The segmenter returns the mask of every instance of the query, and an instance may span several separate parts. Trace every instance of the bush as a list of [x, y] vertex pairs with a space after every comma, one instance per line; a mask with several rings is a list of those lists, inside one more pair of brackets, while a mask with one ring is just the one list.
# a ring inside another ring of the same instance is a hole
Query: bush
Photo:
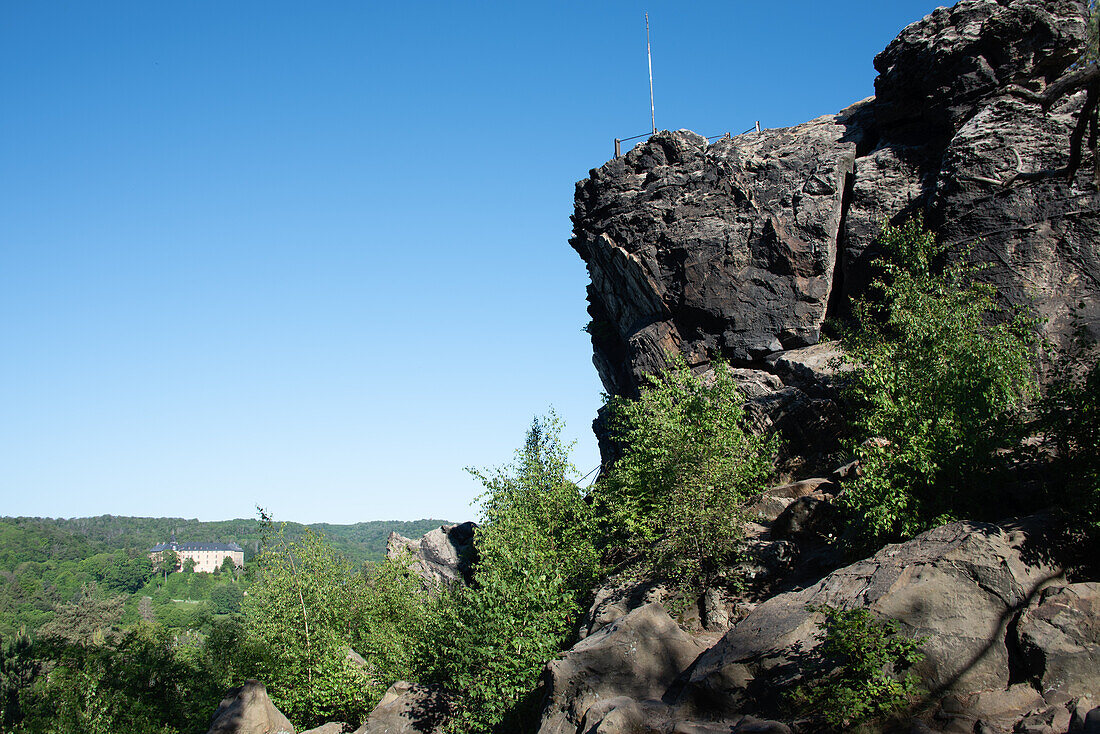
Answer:
[[43, 734], [86, 732], [90, 734], [113, 734], [120, 732], [139, 734], [173, 734], [206, 729], [211, 714], [224, 693], [228, 680], [223, 671], [210, 664], [201, 647], [192, 655], [182, 643], [179, 636], [154, 625], [137, 624], [116, 638], [80, 645], [57, 637], [34, 643], [40, 657], [36, 664], [49, 673], [37, 677], [20, 692], [22, 722], [9, 731]]
[[483, 517], [474, 539], [479, 555], [472, 586], [453, 588], [439, 598], [421, 652], [427, 679], [455, 692], [451, 731], [467, 734], [521, 730], [526, 708], [545, 663], [557, 655], [568, 640], [597, 573], [596, 552], [591, 535], [591, 510], [577, 486], [568, 478], [575, 473], [560, 437], [561, 424], [553, 413], [533, 423], [513, 465], [487, 472], [473, 471], [487, 489], [481, 498]]
[[329, 720], [360, 721], [384, 691], [383, 682], [371, 678], [366, 670], [357, 667], [348, 655], [354, 621], [359, 617], [359, 605], [367, 591], [347, 560], [333, 551], [319, 534], [308, 531], [299, 541], [287, 542], [281, 530], [271, 533], [257, 562], [258, 573], [246, 599], [246, 629], [249, 637], [261, 644], [264, 653], [258, 661], [259, 672], [277, 706], [299, 727], [314, 726]]
[[802, 713], [834, 730], [846, 731], [864, 721], [894, 713], [908, 704], [921, 690], [916, 679], [907, 669], [925, 656], [918, 649], [925, 640], [904, 637], [893, 620], [876, 620], [868, 609], [862, 608], [843, 610], [828, 605], [814, 608], [825, 616], [818, 638], [822, 642], [816, 653], [816, 664], [830, 672], [795, 689], [788, 699]]
[[847, 488], [841, 499], [859, 536], [852, 539], [860, 547], [912, 536], [932, 526], [962, 516], [981, 515], [991, 504], [989, 475], [995, 450], [1012, 444], [1012, 425], [1018, 411], [1036, 391], [1031, 352], [1035, 323], [1019, 314], [1010, 317], [997, 308], [992, 287], [975, 281], [976, 268], [961, 264], [941, 266], [946, 252], [918, 218], [897, 227], [885, 227], [879, 239], [884, 254], [878, 262], [883, 272], [873, 285], [879, 298], [856, 304], [857, 327], [843, 341], [854, 371], [850, 373], [848, 391], [858, 443], [854, 448], [863, 474]]
[[401, 560], [387, 560], [377, 563], [368, 563], [360, 575], [359, 587], [362, 591], [355, 617], [350, 623], [352, 647], [366, 659], [366, 671], [372, 683], [372, 701], [395, 681], [415, 678], [416, 650], [424, 636], [429, 616], [434, 611], [431, 598], [424, 591], [421, 578], [410, 571], [407, 564]]
[[600, 482], [596, 497], [610, 544], [621, 549], [631, 547], [647, 554], [651, 570], [676, 582], [684, 589], [695, 590], [710, 583], [734, 551], [741, 534], [743, 503], [752, 492], [759, 490], [773, 470], [778, 443], [776, 437], [752, 431], [733, 374], [724, 363], [715, 363], [711, 383], [698, 376], [677, 356], [671, 368], [657, 377], [648, 377], [648, 385], [637, 399], [612, 399], [610, 428], [614, 439], [623, 447], [623, 454]]

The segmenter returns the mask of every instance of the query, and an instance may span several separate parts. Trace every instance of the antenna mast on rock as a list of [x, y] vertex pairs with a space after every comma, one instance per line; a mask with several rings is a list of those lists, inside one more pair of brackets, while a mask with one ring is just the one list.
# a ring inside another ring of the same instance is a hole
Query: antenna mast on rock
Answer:
[[649, 28], [648, 11], [645, 14], [647, 42], [647, 55], [649, 70], [649, 78], [651, 102], [651, 119], [652, 131], [655, 135], [657, 131], [655, 121], [655, 114], [653, 88], [652, 65], [650, 42], [650, 32]]

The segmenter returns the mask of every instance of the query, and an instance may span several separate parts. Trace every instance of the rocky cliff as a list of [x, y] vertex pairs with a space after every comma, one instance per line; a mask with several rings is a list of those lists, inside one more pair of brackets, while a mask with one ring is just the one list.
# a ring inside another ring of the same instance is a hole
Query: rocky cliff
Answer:
[[[599, 168], [577, 184], [572, 246], [584, 259], [591, 277], [588, 295], [595, 366], [611, 394], [633, 394], [643, 374], [661, 370], [669, 352], [680, 352], [695, 366], [719, 355], [734, 365], [775, 376], [785, 388], [801, 389], [805, 379], [776, 367], [787, 352], [819, 343], [826, 320], [843, 315], [851, 297], [867, 285], [874, 241], [884, 221], [897, 222], [919, 212], [956, 257], [986, 264], [981, 277], [994, 285], [1006, 305], [1021, 306], [1043, 319], [1043, 335], [1056, 345], [1066, 343], [1074, 330], [1074, 313], [1100, 337], [1100, 220], [1090, 154], [1074, 177], [1059, 174], [1069, 157], [1069, 139], [1085, 94], [1070, 95], [1046, 112], [1034, 96], [1069, 69], [1082, 52], [1084, 5], [1076, 0], [965, 0], [907, 27], [876, 59], [876, 95], [837, 113], [789, 128], [750, 133], [711, 143], [690, 131], [662, 132]], [[812, 409], [812, 420], [826, 420], [828, 410]], [[796, 396], [803, 406], [816, 397]]]
[[[1074, 0], [966, 0], [911, 24], [876, 59], [876, 96], [798, 126], [708, 141], [689, 131], [661, 132], [577, 183], [571, 244], [586, 262], [594, 362], [608, 393], [630, 396], [675, 353], [700, 370], [717, 356], [731, 363], [758, 419], [782, 431], [787, 449], [781, 468], [792, 477], [823, 476], [838, 467], [843, 419], [832, 385], [836, 347], [822, 338], [828, 319], [842, 319], [871, 280], [876, 238], [883, 226], [921, 214], [954, 259], [974, 263], [1008, 310], [1023, 309], [1041, 321], [1042, 338], [1056, 350], [1069, 345], [1079, 328], [1100, 339], [1100, 163], [1088, 149], [1079, 168], [1071, 164], [1071, 138], [1086, 99], [1084, 90], [1044, 104], [1043, 94], [1070, 71], [1084, 49], [1086, 6]], [[792, 731], [803, 726], [782, 694], [798, 686], [817, 659], [821, 605], [868, 609], [923, 641], [919, 674], [928, 697], [919, 717], [895, 723], [899, 731], [1100, 731], [1100, 711], [1090, 715], [1100, 691], [1094, 663], [1100, 646], [1093, 610], [1100, 601], [1097, 584], [1068, 583], [1050, 553], [1047, 519], [947, 525], [846, 567], [824, 560], [816, 576], [790, 577], [814, 552], [807, 533], [815, 508], [827, 505], [829, 485], [820, 477], [806, 496], [776, 487], [756, 502], [761, 532], [749, 543], [760, 558], [794, 558], [792, 563], [761, 563], [756, 575], [776, 579], [773, 591], [751, 602], [702, 598], [703, 626], [722, 632], [720, 640], [686, 632], [667, 617], [656, 589], [609, 584], [598, 592], [580, 643], [548, 667], [541, 733]]]

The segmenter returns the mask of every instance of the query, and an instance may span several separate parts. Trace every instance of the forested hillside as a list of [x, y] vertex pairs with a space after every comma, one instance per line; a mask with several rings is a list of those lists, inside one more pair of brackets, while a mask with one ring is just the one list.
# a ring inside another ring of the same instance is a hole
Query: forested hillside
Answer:
[[[257, 519], [239, 519], [216, 521], [176, 518], [152, 518], [104, 515], [84, 518], [0, 518], [0, 569], [11, 570], [13, 564], [28, 560], [74, 560], [86, 557], [91, 553], [115, 550], [145, 550], [173, 535], [181, 542], [234, 542], [244, 547], [246, 561], [256, 554], [261, 536], [261, 522]], [[287, 537], [300, 538], [307, 528], [324, 534], [328, 540], [352, 561], [358, 563], [382, 558], [389, 533], [395, 531], [410, 537], [417, 537], [446, 521], [434, 519], [412, 521], [373, 521], [344, 525], [321, 523], [309, 525], [286, 522]]]
[[[147, 550], [174, 535], [180, 542], [236, 542], [245, 549], [246, 567], [242, 581], [247, 583], [251, 564], [261, 546], [263, 529], [259, 519], [241, 519], [211, 522], [173, 518], [146, 518], [107, 516], [66, 519], [34, 518], [0, 518], [0, 635], [9, 635], [23, 627], [32, 632], [54, 618], [56, 607], [80, 596], [85, 588], [93, 587], [92, 595], [98, 598], [121, 597], [130, 617], [135, 617], [142, 595], [155, 600], [182, 598], [190, 602], [208, 600], [217, 583], [206, 574], [173, 574], [158, 587]], [[427, 519], [415, 521], [373, 521], [349, 525], [285, 523], [284, 532], [289, 540], [301, 539], [309, 529], [324, 535], [327, 541], [354, 565], [382, 559], [387, 537], [392, 530], [416, 538], [444, 521]], [[170, 626], [184, 628], [202, 625], [195, 615], [166, 610], [161, 615]]]

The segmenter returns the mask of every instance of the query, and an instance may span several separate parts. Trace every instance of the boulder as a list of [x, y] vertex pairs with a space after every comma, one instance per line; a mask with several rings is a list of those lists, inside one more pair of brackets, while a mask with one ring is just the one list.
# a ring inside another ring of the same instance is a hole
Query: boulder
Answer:
[[686, 693], [703, 708], [730, 713], [774, 710], [780, 702], [777, 693], [798, 683], [809, 655], [819, 643], [819, 606], [868, 607], [878, 616], [897, 620], [904, 634], [924, 638], [925, 659], [915, 668], [925, 687], [938, 694], [1007, 689], [1010, 682], [1008, 627], [1013, 619], [1059, 571], [1031, 558], [1030, 553], [1045, 531], [1044, 520], [1034, 517], [1025, 522], [1001, 525], [959, 522], [933, 529], [906, 543], [887, 546], [871, 558], [835, 571], [809, 588], [777, 595], [762, 603], [726, 633], [720, 641], [701, 656], [691, 673]]
[[583, 639], [625, 616], [635, 609], [653, 603], [661, 602], [665, 594], [665, 588], [655, 581], [636, 578], [629, 570], [623, 576], [610, 578], [596, 591], [592, 603], [582, 618], [578, 635], [579, 639]]
[[387, 557], [393, 559], [407, 558], [410, 563], [410, 569], [424, 579], [427, 584], [432, 587], [442, 584], [464, 583], [470, 580], [475, 559], [474, 536], [476, 525], [473, 521], [459, 524], [443, 525], [415, 540], [407, 538], [393, 531], [388, 538], [386, 553]]
[[1001, 689], [980, 691], [971, 693], [955, 693], [945, 696], [936, 717], [944, 732], [972, 732], [983, 730], [998, 732], [1014, 731], [1017, 722], [1031, 719], [1032, 725], [1043, 726], [1037, 717], [1027, 716], [1031, 712], [1044, 709], [1047, 705], [1042, 696], [1030, 684], [1020, 683]]
[[433, 687], [399, 680], [389, 688], [362, 726], [355, 730], [354, 734], [444, 734], [449, 710], [449, 701], [447, 695]]
[[1100, 583], [1091, 582], [1047, 588], [1038, 600], [1022, 614], [1016, 626], [1018, 643], [1028, 665], [1029, 671], [1040, 683], [1040, 688], [1048, 697], [1055, 692], [1067, 699], [1082, 696], [1100, 697]]
[[302, 732], [298, 734], [342, 734], [345, 732], [350, 731], [350, 728], [345, 724], [341, 722], [329, 722], [319, 727]]
[[1072, 721], [1070, 731], [1078, 731], [1082, 734], [1100, 734], [1100, 706], [1087, 712], [1082, 719], [1079, 720], [1079, 727], [1073, 727]]
[[802, 541], [824, 539], [837, 532], [836, 511], [830, 502], [821, 496], [809, 495], [794, 499], [773, 522], [770, 535], [777, 540], [789, 539]]
[[773, 523], [787, 508], [791, 503], [800, 498], [813, 495], [823, 499], [825, 495], [832, 495], [839, 491], [839, 485], [826, 478], [812, 478], [767, 489], [750, 499], [745, 509], [746, 517], [756, 523], [767, 524]]
[[230, 690], [218, 706], [207, 734], [295, 734], [295, 730], [291, 723], [275, 706], [268, 695], [265, 686], [257, 680], [250, 679], [241, 686]]
[[638, 701], [660, 701], [680, 675], [703, 650], [704, 646], [681, 629], [659, 603], [650, 603], [636, 609], [587, 636], [560, 658], [549, 663], [544, 673], [545, 699], [539, 734], [575, 734], [588, 716], [584, 731], [588, 731], [595, 713], [588, 715], [589, 708], [609, 700], [623, 697]]

